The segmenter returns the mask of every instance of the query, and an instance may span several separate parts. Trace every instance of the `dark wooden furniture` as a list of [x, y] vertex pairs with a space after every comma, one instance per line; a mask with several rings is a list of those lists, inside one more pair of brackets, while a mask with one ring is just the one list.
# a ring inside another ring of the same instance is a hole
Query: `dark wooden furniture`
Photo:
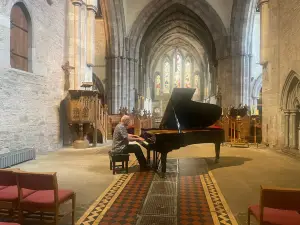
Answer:
[[131, 155], [127, 154], [118, 154], [112, 153], [110, 150], [109, 154], [110, 162], [110, 170], [113, 170], [113, 174], [117, 173], [116, 172], [116, 162], [122, 162], [122, 169], [124, 169], [124, 162], [125, 164], [126, 173], [128, 173], [128, 166], [129, 156]]
[[248, 209], [248, 224], [250, 225], [250, 215], [254, 216], [259, 223], [259, 225], [300, 225], [300, 213], [299, 215], [300, 207], [299, 203], [300, 201], [300, 189], [280, 188], [273, 188], [261, 186], [260, 204], [255, 205], [251, 205]]
[[[171, 151], [191, 144], [208, 143], [213, 143], [215, 144], [216, 164], [219, 160], [220, 154], [220, 146], [223, 141], [224, 143], [224, 130], [218, 127], [212, 125], [220, 118], [222, 111], [221, 107], [212, 104], [196, 102], [191, 100], [195, 90], [190, 88], [175, 88], [173, 91], [160, 125], [160, 129], [143, 129], [141, 135], [150, 144], [147, 147], [149, 153], [149, 149], [153, 150], [153, 164], [156, 169], [158, 168], [158, 163], [161, 162], [161, 170], [163, 177], [166, 171], [167, 154]], [[146, 159], [149, 160], [149, 154]]]
[[4, 222], [0, 222], [0, 225], [21, 225], [17, 223]]

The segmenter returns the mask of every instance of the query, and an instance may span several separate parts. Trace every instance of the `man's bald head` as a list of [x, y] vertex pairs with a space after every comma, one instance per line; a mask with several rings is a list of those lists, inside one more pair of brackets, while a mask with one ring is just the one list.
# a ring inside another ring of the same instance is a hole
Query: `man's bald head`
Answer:
[[130, 123], [130, 117], [128, 115], [124, 115], [121, 119], [121, 123], [122, 123], [126, 126], [128, 126]]

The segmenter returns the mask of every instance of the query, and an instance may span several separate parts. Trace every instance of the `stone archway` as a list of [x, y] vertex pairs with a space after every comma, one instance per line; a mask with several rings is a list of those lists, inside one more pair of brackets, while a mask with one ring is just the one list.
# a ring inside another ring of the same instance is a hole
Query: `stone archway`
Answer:
[[[219, 59], [226, 57], [228, 53], [227, 39], [228, 35], [223, 23], [219, 16], [207, 1], [179, 0], [172, 1], [166, 0], [151, 1], [139, 15], [133, 25], [128, 38], [128, 44], [129, 55], [132, 60], [128, 64], [130, 73], [129, 77], [135, 81], [135, 87], [140, 94], [145, 95], [147, 89], [153, 82], [152, 75], [156, 72], [153, 71], [160, 56], [166, 54], [170, 48], [175, 49], [188, 49], [191, 54], [195, 56], [199, 64], [209, 64], [210, 72], [212, 73], [211, 77], [213, 84], [212, 92], [215, 94], [217, 75], [217, 67]], [[203, 58], [203, 52], [206, 54]]]
[[[251, 100], [252, 95], [250, 87], [251, 79], [252, 74], [251, 69], [253, 65], [251, 65], [253, 58], [252, 52], [254, 20], [258, 2], [261, 2], [258, 0], [234, 0], [233, 3], [231, 19], [231, 52], [233, 60], [232, 64], [232, 68], [233, 86], [238, 87], [234, 91], [236, 96], [241, 96], [235, 101], [241, 101], [236, 103], [241, 103], [249, 105]], [[243, 88], [238, 88], [240, 85]]]
[[251, 95], [252, 100], [251, 104], [253, 107], [254, 113], [257, 109], [258, 100], [261, 96], [262, 84], [262, 74], [257, 77], [257, 78], [254, 82]]
[[300, 131], [300, 117], [299, 113], [300, 105], [300, 77], [295, 71], [291, 71], [287, 78], [283, 87], [281, 98], [281, 107], [284, 113], [284, 145], [285, 149], [300, 149], [300, 137], [299, 139]]

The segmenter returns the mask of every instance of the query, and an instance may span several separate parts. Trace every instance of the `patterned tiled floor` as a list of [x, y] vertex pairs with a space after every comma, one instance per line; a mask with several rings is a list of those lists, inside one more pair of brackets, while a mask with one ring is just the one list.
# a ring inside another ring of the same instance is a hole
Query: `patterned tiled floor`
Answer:
[[151, 171], [147, 172], [127, 174], [121, 175], [119, 179], [112, 184], [96, 201], [77, 223], [77, 225], [158, 225], [238, 225], [228, 206], [216, 182], [211, 173], [207, 171], [207, 165], [203, 159], [174, 159], [169, 161], [167, 168], [167, 175], [165, 179], [161, 179], [158, 175]]
[[179, 221], [179, 224], [184, 225], [196, 225], [213, 224], [213, 222], [209, 207], [200, 177], [201, 176], [184, 176], [180, 177], [179, 200], [179, 213], [178, 217]]

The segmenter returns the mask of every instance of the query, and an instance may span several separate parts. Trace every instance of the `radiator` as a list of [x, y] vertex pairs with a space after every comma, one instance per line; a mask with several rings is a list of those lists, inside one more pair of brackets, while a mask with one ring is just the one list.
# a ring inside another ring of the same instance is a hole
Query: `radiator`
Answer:
[[36, 154], [35, 149], [29, 148], [18, 151], [10, 152], [2, 154], [0, 154], [0, 168], [6, 168], [23, 162], [31, 160], [36, 158]]

